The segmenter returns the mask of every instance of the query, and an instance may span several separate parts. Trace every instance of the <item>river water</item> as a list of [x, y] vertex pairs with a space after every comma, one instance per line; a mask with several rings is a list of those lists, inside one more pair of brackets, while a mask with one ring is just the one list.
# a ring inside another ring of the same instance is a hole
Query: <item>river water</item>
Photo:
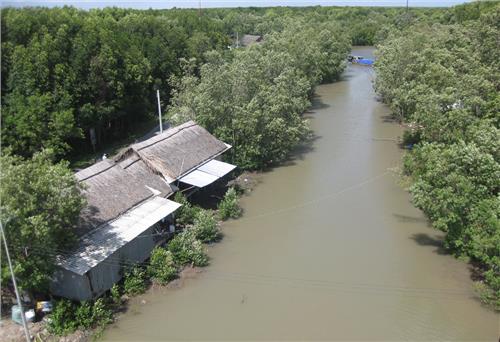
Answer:
[[[399, 165], [402, 154], [394, 140], [403, 133], [401, 127], [390, 120], [388, 108], [376, 100], [372, 87], [372, 69], [360, 66], [349, 66], [341, 81], [319, 86], [309, 118], [316, 137], [311, 147], [298, 152], [292, 161], [260, 176], [260, 183], [253, 192], [241, 200], [245, 212], [242, 219], [228, 222], [223, 225], [224, 241], [208, 248], [212, 264], [178, 289], [152, 289], [146, 294], [133, 300], [128, 311], [104, 335], [105, 340], [427, 340], [499, 340], [499, 316], [480, 305], [474, 295], [467, 265], [445, 254], [441, 246], [441, 235], [429, 227], [423, 214], [412, 206], [409, 195], [398, 185], [394, 170]], [[373, 49], [357, 47], [353, 53], [370, 56]]]

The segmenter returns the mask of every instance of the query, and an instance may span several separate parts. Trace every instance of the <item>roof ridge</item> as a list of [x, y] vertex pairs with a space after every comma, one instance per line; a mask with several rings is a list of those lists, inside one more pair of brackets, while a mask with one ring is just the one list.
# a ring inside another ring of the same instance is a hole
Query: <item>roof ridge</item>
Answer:
[[[146, 148], [154, 145], [171, 137], [185, 129], [195, 126], [199, 125], [198, 124], [192, 120], [189, 121], [179, 126], [174, 127], [170, 130], [175, 131], [170, 134], [164, 137], [149, 144], [140, 147], [140, 148], [136, 150], [139, 151]], [[145, 141], [135, 144], [131, 145], [132, 149], [134, 145], [147, 143], [146, 142], [149, 140], [154, 138], [156, 137], [153, 137]], [[165, 133], [169, 132], [167, 130]]]
[[[105, 172], [114, 167], [118, 165], [116, 162], [112, 161], [112, 164], [105, 168], [88, 176], [81, 179], [78, 179], [79, 182], [82, 182], [91, 178], [95, 176]], [[94, 166], [98, 164], [95, 164], [78, 172], [81, 172]], [[105, 159], [108, 160], [110, 159]]]

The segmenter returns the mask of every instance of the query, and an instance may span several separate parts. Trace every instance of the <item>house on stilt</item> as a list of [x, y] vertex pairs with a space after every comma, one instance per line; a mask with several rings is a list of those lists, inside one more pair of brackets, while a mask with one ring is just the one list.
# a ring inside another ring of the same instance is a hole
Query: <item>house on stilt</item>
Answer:
[[175, 211], [181, 205], [167, 198], [179, 190], [192, 191], [209, 185], [232, 171], [236, 166], [218, 160], [222, 154], [231, 147], [213, 136], [207, 131], [192, 121], [172, 128], [147, 140], [130, 146], [113, 158], [104, 160], [76, 173], [76, 177], [83, 186], [83, 194], [87, 201], [87, 207], [81, 212], [80, 222], [75, 232], [78, 238], [77, 246], [73, 250], [62, 253], [57, 257], [57, 267], [51, 283], [51, 292], [55, 295], [81, 301], [98, 297], [109, 289], [122, 278], [124, 269], [148, 259], [153, 248], [164, 241], [174, 232], [173, 217]]

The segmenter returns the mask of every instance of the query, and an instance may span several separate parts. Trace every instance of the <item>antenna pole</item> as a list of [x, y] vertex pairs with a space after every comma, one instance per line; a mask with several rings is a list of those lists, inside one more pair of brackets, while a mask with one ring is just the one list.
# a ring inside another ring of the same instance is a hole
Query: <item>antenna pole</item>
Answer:
[[164, 132], [163, 131], [162, 120], [161, 109], [160, 100], [160, 96], [159, 89], [157, 89], [157, 95], [158, 109], [159, 123], [160, 129], [160, 133]]
[[25, 314], [20, 297], [14, 272], [11, 261], [9, 252], [5, 235], [1, 221], [0, 223], [0, 232], [2, 236], [4, 244], [5, 250], [6, 255], [10, 271], [17, 300], [21, 313], [22, 322], [26, 339], [27, 342], [30, 342], [31, 340], [26, 320]]

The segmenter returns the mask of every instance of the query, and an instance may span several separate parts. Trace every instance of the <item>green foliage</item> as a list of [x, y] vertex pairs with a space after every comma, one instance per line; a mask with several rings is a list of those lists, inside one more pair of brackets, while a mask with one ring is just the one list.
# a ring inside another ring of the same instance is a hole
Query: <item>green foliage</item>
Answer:
[[103, 327], [109, 324], [113, 321], [113, 312], [107, 304], [104, 298], [99, 298], [94, 302], [92, 310], [92, 316], [93, 326], [98, 326]]
[[500, 135], [498, 115], [500, 107], [498, 94], [500, 74], [498, 66], [498, 49], [491, 49], [500, 34], [500, 5], [466, 5], [455, 10], [457, 22], [467, 22], [467, 25], [454, 24], [442, 25], [415, 25], [402, 32], [392, 32], [378, 50], [376, 89], [400, 119], [412, 122], [414, 130], [403, 138], [408, 142], [418, 142], [414, 149], [404, 157], [404, 171], [413, 181], [410, 190], [415, 204], [427, 214], [435, 228], [446, 233], [445, 244], [455, 255], [470, 258], [482, 274], [483, 280], [477, 285], [482, 299], [498, 307], [500, 299], [500, 200], [498, 182], [500, 178]]
[[48, 328], [50, 332], [56, 335], [66, 335], [73, 332], [77, 329], [89, 329], [99, 327], [103, 327], [112, 322], [112, 310], [108, 306], [103, 298], [99, 298], [94, 302], [83, 302], [79, 304], [75, 304], [68, 300], [64, 299], [58, 301], [55, 306], [53, 311], [50, 315], [50, 319], [48, 324]]
[[123, 287], [125, 294], [133, 296], [144, 293], [147, 287], [146, 277], [146, 273], [140, 266], [135, 266], [126, 272], [124, 279]]
[[115, 284], [111, 287], [110, 291], [111, 299], [113, 304], [118, 305], [122, 304], [121, 289], [119, 284]]
[[168, 244], [168, 250], [172, 253], [175, 263], [180, 266], [189, 264], [193, 264], [195, 266], [206, 266], [208, 263], [208, 257], [204, 252], [202, 243], [196, 239], [196, 234], [194, 230], [190, 229], [185, 229], [173, 238]]
[[203, 210], [198, 212], [195, 218], [193, 226], [191, 229], [195, 232], [196, 239], [200, 240], [202, 242], [207, 243], [215, 241], [220, 237], [220, 233], [217, 224], [217, 222], [212, 212], [208, 210]]
[[167, 100], [169, 92], [168, 78], [179, 72], [178, 59], [185, 57], [201, 58], [206, 51], [225, 48], [229, 43], [219, 19], [198, 16], [196, 11], [140, 11], [111, 8], [89, 11], [66, 7], [62, 8], [2, 8], [2, 139], [17, 154], [29, 156], [43, 148], [51, 147], [59, 156], [67, 156], [71, 149], [90, 152], [92, 148], [90, 141], [90, 129], [94, 129], [98, 148], [111, 140], [126, 137], [137, 122], [147, 120], [155, 110], [156, 100], [154, 96], [155, 87], [159, 87], [163, 98]]
[[183, 205], [175, 212], [176, 222], [180, 225], [185, 226], [193, 223], [196, 216], [203, 209], [199, 207], [192, 205], [188, 200], [181, 192], [177, 192], [174, 197], [174, 201]]
[[[5, 149], [0, 159], [1, 170], [0, 177], [0, 196], [2, 200], [0, 210], [0, 218], [4, 224], [5, 233], [10, 246], [15, 271], [20, 287], [29, 291], [43, 292], [48, 290], [48, 284], [54, 268], [55, 257], [59, 252], [71, 246], [74, 240], [73, 228], [77, 223], [80, 211], [84, 205], [84, 200], [80, 194], [78, 182], [68, 167], [67, 163], [52, 164], [51, 159], [52, 155], [48, 150], [35, 154], [32, 159], [26, 160], [10, 155]], [[2, 280], [7, 281], [10, 276], [4, 257], [2, 260]]]
[[70, 300], [63, 299], [58, 301], [54, 307], [53, 311], [50, 316], [50, 319], [48, 325], [48, 330], [52, 333], [58, 335], [65, 335], [69, 333], [74, 332], [78, 327], [78, 323], [75, 318], [75, 306]]
[[[51, 147], [60, 158], [92, 151], [90, 130], [94, 130], [98, 149], [116, 140], [127, 137], [137, 124], [151, 119], [156, 107], [155, 89], [159, 87], [166, 106], [171, 90], [169, 79], [181, 76], [182, 69], [179, 60], [194, 60], [195, 79], [199, 76], [201, 64], [214, 64], [212, 51], [216, 49], [231, 67], [224, 67], [214, 90], [204, 97], [195, 97], [196, 108], [174, 99], [175, 108], [185, 110], [182, 114], [195, 113], [209, 103], [206, 113], [217, 109], [213, 117], [225, 114], [219, 134], [223, 137], [246, 133], [242, 141], [257, 132], [265, 133], [254, 145], [233, 153], [252, 168], [284, 158], [290, 147], [302, 139], [307, 128], [294, 115], [303, 105], [302, 87], [310, 96], [315, 83], [337, 78], [350, 43], [371, 45], [385, 38], [393, 28], [402, 29], [415, 22], [438, 22], [445, 23], [468, 22], [491, 10], [494, 4], [478, 3], [446, 9], [411, 8], [408, 13], [402, 8], [337, 7], [205, 9], [201, 18], [196, 10], [180, 9], [140, 11], [128, 9], [108, 8], [89, 11], [72, 8], [4, 8], [1, 13], [2, 33], [2, 134], [4, 145], [10, 146], [17, 155], [29, 156], [43, 148]], [[267, 58], [251, 61], [253, 53], [238, 51], [236, 55], [248, 55], [240, 58], [226, 49], [228, 45], [234, 45], [236, 35], [259, 34], [266, 36]], [[490, 59], [495, 60], [497, 50], [494, 40], [490, 40]], [[202, 76], [203, 89], [218, 77], [207, 78]], [[495, 32], [486, 28], [480, 33], [484, 38]], [[177, 85], [176, 93], [193, 80], [184, 79], [184, 86]], [[269, 133], [261, 127], [274, 120]], [[237, 103], [233, 107], [227, 98], [237, 98]], [[271, 137], [275, 132], [280, 140], [274, 143]], [[217, 122], [213, 122], [209, 130], [214, 131]], [[219, 84], [227, 79], [226, 89]], [[252, 114], [246, 122], [241, 117]], [[221, 99], [212, 97], [217, 93], [222, 95]], [[232, 126], [230, 118], [234, 116], [236, 122]]]
[[232, 187], [227, 190], [227, 191], [222, 200], [218, 205], [219, 214], [222, 220], [225, 220], [229, 218], [237, 218], [241, 216], [242, 211], [238, 203], [238, 195], [235, 189]]
[[403, 134], [402, 141], [403, 145], [412, 145], [416, 144], [421, 141], [420, 131], [416, 130], [410, 130], [412, 129], [408, 130], [405, 130]]
[[301, 115], [310, 105], [309, 98], [317, 84], [337, 78], [344, 68], [346, 56], [350, 48], [348, 38], [335, 23], [310, 23], [305, 20], [286, 20], [282, 31], [268, 34], [262, 44], [235, 50], [230, 59], [224, 59], [220, 53], [211, 53], [207, 62], [200, 67], [199, 78], [194, 72], [193, 61], [186, 61], [184, 67], [185, 77], [171, 79], [174, 88], [172, 104], [168, 114], [172, 122], [179, 123], [193, 119], [219, 138], [233, 146], [227, 155], [229, 159], [243, 169], [261, 168], [285, 160], [296, 145], [307, 139], [310, 133], [307, 123]]
[[148, 267], [148, 273], [153, 280], [161, 284], [165, 284], [177, 277], [177, 267], [175, 266], [174, 259], [172, 253], [164, 248], [160, 247], [157, 247], [152, 251], [150, 259], [150, 263]]
[[94, 322], [93, 317], [93, 308], [92, 303], [88, 302], [82, 302], [76, 309], [74, 314], [75, 316], [75, 320], [82, 328], [87, 329], [91, 328], [92, 327]]

